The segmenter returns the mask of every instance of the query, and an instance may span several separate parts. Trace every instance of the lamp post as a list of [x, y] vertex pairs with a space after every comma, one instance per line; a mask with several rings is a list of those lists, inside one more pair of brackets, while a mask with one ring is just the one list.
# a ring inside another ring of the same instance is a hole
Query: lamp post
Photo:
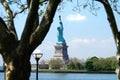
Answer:
[[38, 64], [40, 58], [44, 55], [39, 51], [41, 50], [36, 50], [32, 53], [34, 53], [34, 55], [36, 62], [36, 80], [38, 80], [38, 66], [39, 62]]

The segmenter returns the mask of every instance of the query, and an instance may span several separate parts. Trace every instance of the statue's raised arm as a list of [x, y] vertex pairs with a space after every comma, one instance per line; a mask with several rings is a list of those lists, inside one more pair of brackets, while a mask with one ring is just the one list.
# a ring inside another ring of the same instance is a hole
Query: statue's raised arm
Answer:
[[57, 43], [63, 43], [61, 44], [65, 43], [65, 41], [63, 35], [63, 30], [64, 30], [61, 18], [61, 16], [59, 16], [59, 22], [60, 26], [57, 27], [57, 32], [58, 30], [57, 35], [58, 40]]
[[59, 16], [59, 22], [61, 22], [62, 24], [61, 16]]

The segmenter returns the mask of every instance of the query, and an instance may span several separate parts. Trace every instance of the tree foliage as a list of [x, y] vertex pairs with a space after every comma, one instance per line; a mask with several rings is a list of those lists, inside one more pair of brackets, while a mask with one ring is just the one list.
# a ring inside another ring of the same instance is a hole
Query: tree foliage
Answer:
[[[120, 2], [119, 0], [105, 0], [107, 1], [101, 0], [85, 0], [87, 1], [81, 0], [66, 0], [68, 1], [75, 4], [74, 6], [73, 4], [73, 11], [80, 12], [81, 12], [82, 9], [86, 9], [94, 15], [97, 15], [98, 12], [101, 8], [102, 7], [99, 2], [105, 2], [109, 2], [110, 6], [111, 7], [113, 11], [118, 12], [116, 13], [120, 14], [120, 4], [119, 6]], [[102, 3], [102, 4], [103, 4], [104, 3]]]
[[49, 67], [52, 69], [59, 69], [63, 67], [64, 66], [64, 62], [60, 59], [51, 59], [49, 63]]
[[91, 71], [114, 71], [116, 69], [117, 65], [117, 61], [115, 57], [102, 58], [92, 57], [88, 59], [87, 60], [85, 64], [85, 66], [86, 70]]
[[76, 70], [80, 70], [83, 69], [83, 63], [82, 65], [83, 62], [77, 58], [71, 58], [68, 65], [68, 69]]

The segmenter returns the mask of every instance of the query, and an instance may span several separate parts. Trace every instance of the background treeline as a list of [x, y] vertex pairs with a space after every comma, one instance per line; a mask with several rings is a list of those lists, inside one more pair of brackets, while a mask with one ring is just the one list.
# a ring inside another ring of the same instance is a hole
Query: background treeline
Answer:
[[61, 67], [64, 68], [71, 70], [80, 70], [95, 71], [115, 71], [116, 67], [117, 67], [116, 64], [117, 64], [116, 57], [101, 58], [99, 58], [95, 56], [90, 58], [89, 58], [86, 60], [81, 60], [77, 58], [71, 58], [68, 65], [67, 66], [63, 65], [65, 63], [63, 62], [62, 61], [58, 59], [57, 60], [53, 59], [55, 60], [52, 59], [50, 60], [49, 65], [51, 68], [52, 69], [60, 69]]

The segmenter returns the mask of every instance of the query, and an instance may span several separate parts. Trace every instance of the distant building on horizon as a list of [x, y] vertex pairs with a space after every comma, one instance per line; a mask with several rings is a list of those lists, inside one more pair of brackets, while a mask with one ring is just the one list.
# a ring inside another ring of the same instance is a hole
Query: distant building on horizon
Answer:
[[[49, 69], [49, 63], [43, 63], [45, 64], [40, 63], [38, 66], [39, 69]], [[36, 64], [31, 64], [31, 70], [34, 71], [36, 70]]]

